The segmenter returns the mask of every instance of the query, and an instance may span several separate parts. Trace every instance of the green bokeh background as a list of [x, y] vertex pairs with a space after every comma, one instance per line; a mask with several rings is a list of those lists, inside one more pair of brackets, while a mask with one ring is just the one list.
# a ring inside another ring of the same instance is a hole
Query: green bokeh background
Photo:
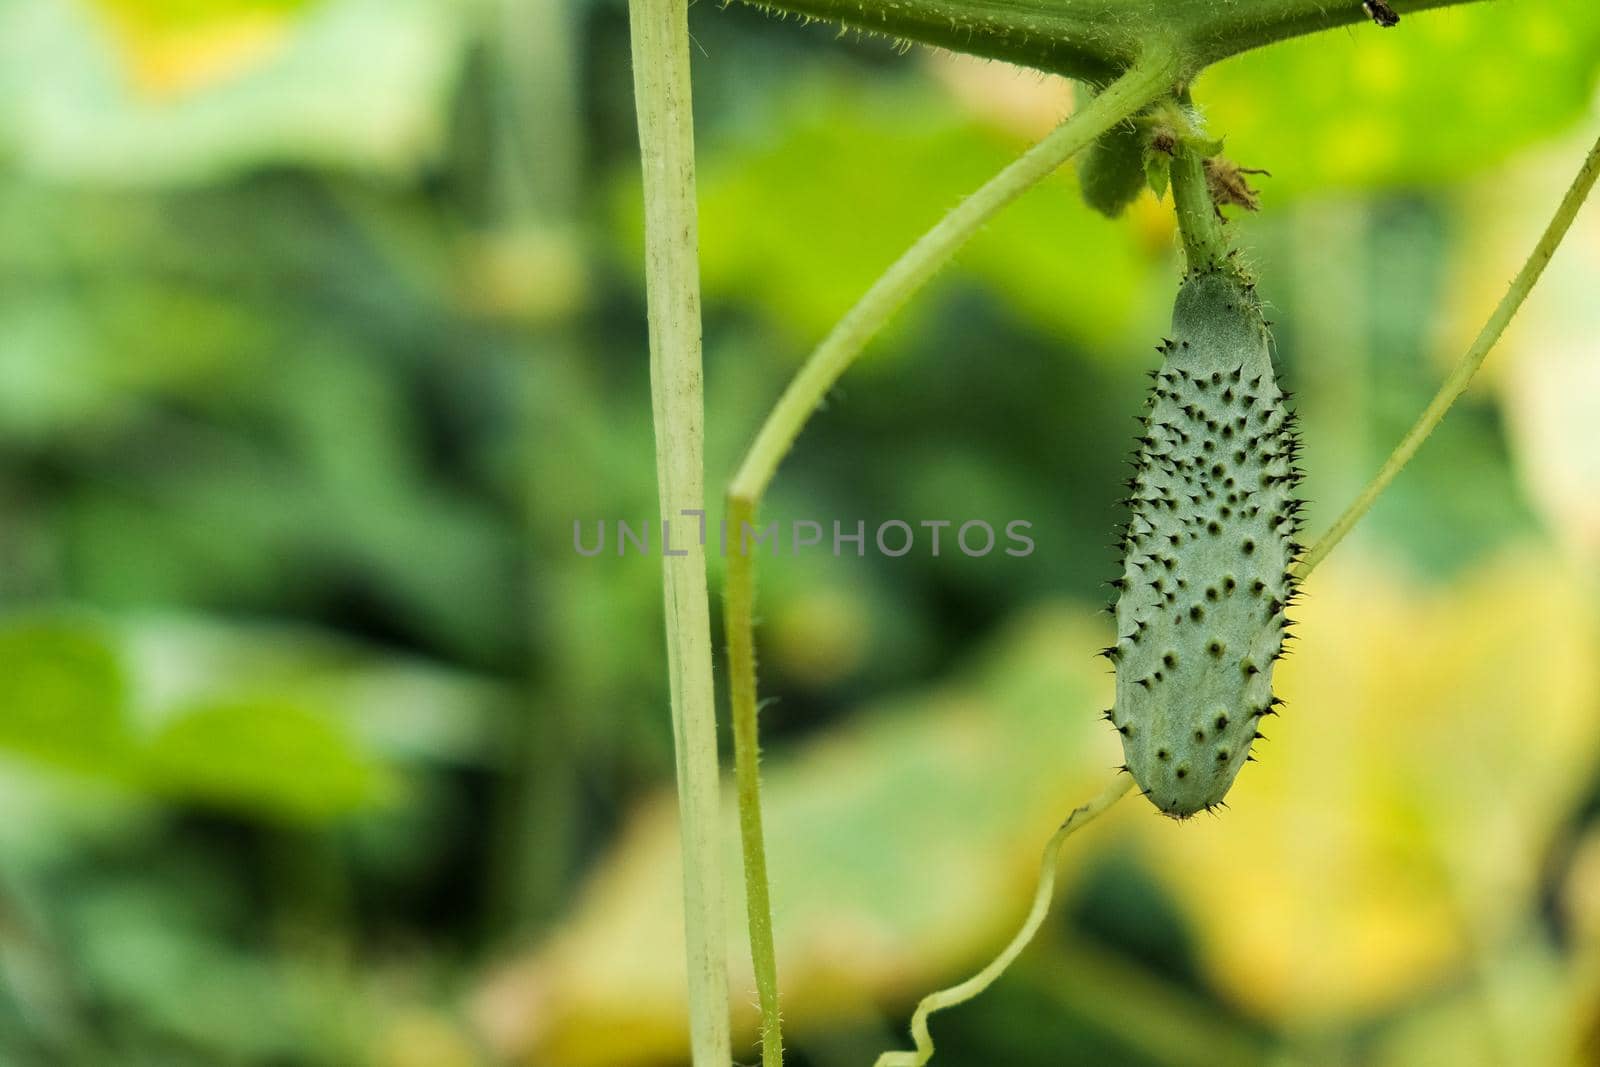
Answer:
[[[0, 10], [0, 1065], [666, 1066], [685, 1061], [670, 824], [671, 756], [657, 558], [574, 553], [573, 521], [652, 518], [655, 493], [626, 7], [609, 0], [8, 0]], [[785, 462], [766, 511], [776, 518], [1030, 521], [1038, 550], [1028, 559], [814, 554], [763, 562], [764, 733], [774, 793], [774, 865], [795, 1067], [861, 1064], [892, 1042], [918, 992], [970, 970], [1016, 917], [1037, 847], [1063, 806], [1096, 790], [1115, 753], [1094, 718], [1105, 682], [1094, 663], [1125, 455], [1179, 270], [1167, 209], [1147, 194], [1115, 222], [1087, 210], [1064, 173], [1010, 207], [874, 343]], [[1276, 812], [1315, 796], [1294, 828], [1320, 849], [1318, 812], [1338, 811], [1401, 841], [1483, 838], [1484, 871], [1442, 870], [1401, 923], [1339, 914], [1369, 938], [1337, 974], [1285, 950], [1302, 982], [1291, 996], [1218, 916], [1219, 886], [1246, 900], [1281, 857], [1242, 813], [1233, 843], [1252, 866], [1174, 875], [1175, 846], [1129, 811], [1079, 857], [1047, 935], [993, 995], [937, 1024], [941, 1064], [1553, 1065], [1597, 1061], [1600, 846], [1589, 845], [1600, 777], [1594, 596], [1600, 545], [1600, 385], [1595, 376], [1600, 227], [1591, 208], [1487, 374], [1342, 551], [1358, 561], [1328, 581], [1326, 635], [1369, 629], [1420, 652], [1310, 663], [1296, 683], [1313, 709], [1354, 662], [1370, 673], [1372, 708], [1441, 706], [1406, 763], [1392, 734], [1348, 704], [1354, 752], [1238, 801]], [[1261, 214], [1237, 221], [1304, 413], [1311, 527], [1327, 524], [1414, 418], [1526, 252], [1595, 127], [1600, 8], [1557, 0], [1499, 1], [1331, 33], [1237, 59], [1200, 79], [1194, 95], [1232, 158], [1263, 169]], [[708, 483], [719, 486], [799, 360], [901, 249], [1065, 112], [1071, 94], [1035, 75], [703, 3], [692, 8], [705, 310]], [[1442, 752], [1486, 755], [1466, 802], [1413, 779]], [[1345, 806], [1316, 785], [1381, 764], [1406, 786]], [[1440, 923], [1464, 934], [1418, 961], [1392, 949]], [[1521, 752], [1480, 725], [1508, 721], [1555, 746]], [[1354, 856], [1331, 869], [1390, 887], [1392, 868]], [[738, 1057], [755, 1059], [746, 995], [736, 992]], [[1501, 616], [1530, 642], [1477, 639]], [[735, 985], [749, 968], [732, 921]]]

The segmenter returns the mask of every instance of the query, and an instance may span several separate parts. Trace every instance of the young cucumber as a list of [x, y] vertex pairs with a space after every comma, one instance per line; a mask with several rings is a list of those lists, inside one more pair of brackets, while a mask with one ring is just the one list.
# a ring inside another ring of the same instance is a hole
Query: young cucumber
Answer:
[[1271, 683], [1274, 662], [1281, 657], [1289, 623], [1284, 610], [1295, 594], [1288, 568], [1300, 550], [1296, 421], [1274, 379], [1271, 338], [1251, 286], [1227, 265], [1190, 272], [1176, 298], [1171, 339], [1164, 343], [1130, 485], [1131, 516], [1123, 535], [1124, 565], [1115, 606], [1118, 640], [1103, 653], [1116, 665], [1116, 703], [1107, 716], [1122, 736], [1127, 769], [1146, 796], [1166, 815], [1183, 818], [1220, 803], [1249, 755], [1263, 717], [1277, 713]]

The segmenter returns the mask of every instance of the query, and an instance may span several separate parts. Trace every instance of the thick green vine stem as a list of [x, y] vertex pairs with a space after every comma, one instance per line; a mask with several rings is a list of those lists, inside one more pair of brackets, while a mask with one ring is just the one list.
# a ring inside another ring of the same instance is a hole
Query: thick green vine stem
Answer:
[[[686, 0], [631, 0], [629, 7], [636, 103], [644, 181], [650, 368], [660, 510], [671, 519], [704, 508], [703, 411], [697, 223]], [[671, 713], [675, 745], [681, 840], [691, 1048], [695, 1067], [724, 1067], [731, 1062], [724, 897], [721, 857], [719, 778], [706, 568], [703, 548], [688, 538], [685, 549], [662, 559]]]
[[1361, 519], [1410, 460], [1464, 391], [1536, 284], [1570, 228], [1578, 212], [1600, 176], [1600, 140], [1597, 140], [1535, 247], [1485, 325], [1417, 421], [1355, 501], [1305, 555], [1297, 571], [1302, 578], [1311, 572]]
[[728, 649], [736, 779], [750, 942], [762, 1018], [763, 1067], [779, 1067], [782, 1055], [781, 1021], [759, 782], [758, 712], [754, 631], [755, 565], [753, 552], [747, 551], [745, 532], [755, 527], [760, 502], [779, 465], [812, 412], [883, 324], [997, 212], [1108, 130], [1172, 90], [1179, 70], [1175, 56], [1160, 47], [1146, 52], [1112, 85], [946, 215], [887, 270], [813, 352], [767, 417], [729, 487], [726, 512], [729, 548], [725, 586], [725, 620]]
[[[1097, 83], [1108, 80], [1158, 42], [1178, 56], [1188, 75], [1224, 58], [1267, 44], [1323, 30], [1366, 22], [1370, 18], [1357, 0], [1007, 0], [743, 0], [763, 10], [799, 14], [864, 32], [1012, 62]], [[1393, 0], [1393, 7], [1402, 14], [1477, 0]]]
[[933, 1012], [961, 1004], [981, 994], [1001, 976], [1033, 939], [1047, 914], [1054, 889], [1059, 854], [1067, 838], [1106, 811], [1129, 792], [1133, 784], [1131, 777], [1119, 774], [1097, 797], [1071, 812], [1045, 845], [1041, 860], [1039, 876], [1030, 910], [1016, 934], [992, 961], [973, 976], [954, 986], [929, 994], [920, 1001], [913, 1015], [911, 1029], [915, 1051], [884, 1051], [875, 1062], [874, 1067], [923, 1067], [933, 1056], [934, 1046], [928, 1026], [928, 1018]]

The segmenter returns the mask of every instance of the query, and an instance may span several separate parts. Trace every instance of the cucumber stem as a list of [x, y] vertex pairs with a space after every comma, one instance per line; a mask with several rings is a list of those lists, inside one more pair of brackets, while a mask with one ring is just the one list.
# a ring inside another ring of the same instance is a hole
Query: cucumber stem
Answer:
[[1193, 272], [1216, 269], [1223, 265], [1228, 249], [1228, 242], [1210, 190], [1200, 149], [1188, 138], [1180, 138], [1175, 148], [1170, 170], [1172, 189], [1178, 225], [1189, 270]]

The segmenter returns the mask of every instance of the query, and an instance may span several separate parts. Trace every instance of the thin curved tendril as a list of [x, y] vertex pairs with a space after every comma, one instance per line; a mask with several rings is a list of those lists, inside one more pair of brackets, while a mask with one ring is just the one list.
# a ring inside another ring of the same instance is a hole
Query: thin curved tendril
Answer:
[[1536, 284], [1567, 232], [1600, 174], [1600, 140], [1597, 140], [1537, 244], [1477, 337], [1416, 422], [1361, 494], [1306, 554], [1297, 569], [1299, 578], [1308, 575], [1361, 519], [1410, 460], [1462, 394]]
[[1111, 807], [1131, 790], [1132, 778], [1119, 774], [1100, 795], [1072, 812], [1047, 842], [1042, 855], [1039, 877], [1031, 907], [1021, 927], [999, 954], [983, 969], [959, 984], [927, 995], [917, 1005], [910, 1025], [916, 1051], [890, 1051], [881, 1053], [873, 1067], [923, 1067], [935, 1053], [927, 1019], [933, 1012], [961, 1004], [979, 995], [998, 979], [1032, 940], [1047, 914], [1054, 890], [1059, 854], [1067, 838]]
[[778, 466], [812, 412], [881, 326], [965, 244], [991, 217], [1102, 134], [1170, 90], [1181, 69], [1177, 57], [1163, 48], [1154, 48], [1097, 97], [951, 211], [894, 263], [818, 346], [769, 414], [729, 488], [726, 519], [732, 536], [725, 581], [726, 618], [736, 781], [751, 952], [762, 1016], [763, 1067], [779, 1067], [782, 1061], [782, 1039], [760, 793], [754, 634], [754, 554], [746, 551], [744, 530], [754, 524], [760, 501]]

